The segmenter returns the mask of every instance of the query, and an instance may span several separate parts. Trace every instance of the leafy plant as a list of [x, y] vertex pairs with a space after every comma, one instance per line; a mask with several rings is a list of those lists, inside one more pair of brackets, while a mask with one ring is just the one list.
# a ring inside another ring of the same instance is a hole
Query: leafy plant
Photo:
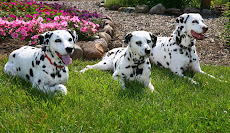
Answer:
[[222, 33], [222, 37], [224, 37], [225, 38], [228, 45], [230, 45], [230, 20], [229, 22], [230, 18], [230, 9], [229, 11], [230, 7], [230, 2], [226, 3], [228, 4], [225, 4], [227, 9], [226, 10], [223, 14], [223, 15], [226, 19], [225, 18], [226, 23], [226, 27]]

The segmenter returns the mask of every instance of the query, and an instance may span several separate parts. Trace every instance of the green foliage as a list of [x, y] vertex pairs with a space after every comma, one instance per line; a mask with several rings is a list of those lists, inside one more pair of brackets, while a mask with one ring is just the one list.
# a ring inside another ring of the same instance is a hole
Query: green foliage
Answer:
[[226, 5], [227, 9], [226, 10], [223, 14], [223, 15], [225, 18], [226, 23], [226, 27], [222, 33], [222, 37], [225, 37], [226, 41], [228, 44], [229, 46], [230, 44], [230, 20], [229, 22], [230, 18], [230, 9], [229, 11], [230, 6], [230, 2], [229, 1]]
[[[186, 79], [173, 75], [169, 70], [154, 66], [151, 68], [152, 76], [151, 74], [152, 83], [158, 93], [152, 93], [140, 83], [136, 82], [128, 82], [125, 90], [121, 90], [119, 82], [112, 79], [112, 72], [96, 70], [90, 70], [82, 74], [74, 72], [74, 69], [78, 71], [82, 69], [87, 65], [96, 63], [96, 61], [76, 61], [69, 67], [70, 73], [70, 78], [66, 85], [69, 93], [65, 96], [60, 96], [48, 95], [32, 88], [31, 84], [19, 78], [13, 78], [3, 73], [3, 69], [7, 59], [3, 57], [0, 61], [0, 133], [9, 132], [230, 132], [230, 126], [229, 116], [230, 108], [230, 93], [229, 89], [230, 83], [223, 83], [202, 74], [197, 74], [192, 78], [200, 84], [196, 85]], [[201, 68], [206, 72], [230, 82], [230, 67], [219, 66], [217, 67], [206, 65]]]
[[[118, 4], [122, 6], [135, 6], [145, 4], [149, 6], [149, 7], [153, 7], [155, 5], [159, 3], [163, 4], [166, 8], [178, 8], [182, 9], [186, 7], [189, 7], [200, 8], [200, 6], [201, 0], [170, 0], [172, 1], [166, 0], [107, 0], [106, 2], [106, 6], [109, 7], [111, 7], [113, 5]], [[217, 5], [225, 4], [229, 1], [227, 0], [212, 0], [211, 3], [212, 6]]]

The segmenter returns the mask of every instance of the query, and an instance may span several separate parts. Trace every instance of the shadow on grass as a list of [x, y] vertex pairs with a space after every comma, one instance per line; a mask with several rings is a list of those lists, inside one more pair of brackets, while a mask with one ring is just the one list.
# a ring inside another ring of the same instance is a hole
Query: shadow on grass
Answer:
[[[40, 90], [35, 87], [32, 87], [32, 83], [29, 81], [24, 79], [17, 76], [15, 76], [9, 75], [3, 72], [2, 71], [1, 79], [3, 78], [8, 79], [6, 84], [11, 84], [8, 87], [9, 90], [10, 88], [12, 92], [19, 91], [17, 90], [21, 90], [25, 91], [25, 95], [30, 96], [33, 98], [35, 98], [39, 100], [43, 100], [45, 101], [52, 100], [52, 101], [58, 97], [63, 97], [63, 95], [59, 94], [55, 94], [51, 92], [47, 93], [44, 92]], [[17, 89], [14, 89], [15, 88]]]

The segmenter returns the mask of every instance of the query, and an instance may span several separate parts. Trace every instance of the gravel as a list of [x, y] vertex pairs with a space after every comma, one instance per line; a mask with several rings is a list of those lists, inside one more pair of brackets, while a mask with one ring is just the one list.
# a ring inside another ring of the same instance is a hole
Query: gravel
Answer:
[[[108, 10], [103, 7], [96, 6], [96, 2], [101, 0], [83, 0], [77, 1], [72, 0], [66, 1], [68, 5], [73, 6], [77, 6], [79, 10], [87, 10], [91, 12], [97, 11], [99, 13], [110, 16], [115, 24], [115, 35], [113, 38], [112, 44], [110, 44], [110, 49], [116, 47], [121, 46], [123, 37], [127, 33], [138, 30], [143, 30], [151, 32], [157, 36], [170, 36], [177, 25], [176, 20], [176, 16], [159, 15], [155, 15], [136, 13], [127, 13], [115, 11]], [[204, 18], [204, 22], [209, 28], [206, 34], [206, 38], [203, 40], [198, 40], [196, 44], [198, 54], [200, 58], [200, 64], [225, 65], [230, 65], [230, 47], [226, 45], [225, 39], [220, 39], [221, 33], [224, 27], [223, 18]], [[61, 2], [63, 1], [58, 1]]]

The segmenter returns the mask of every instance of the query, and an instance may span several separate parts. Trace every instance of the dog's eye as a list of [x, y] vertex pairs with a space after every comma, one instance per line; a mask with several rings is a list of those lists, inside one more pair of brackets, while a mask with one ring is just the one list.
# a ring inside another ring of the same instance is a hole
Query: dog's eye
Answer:
[[151, 40], [147, 40], [147, 43], [151, 43], [152, 41]]
[[200, 23], [196, 20], [193, 20], [192, 23], [198, 23], [196, 24]]
[[55, 42], [61, 42], [61, 39], [56, 39]]
[[70, 43], [72, 40], [72, 38], [69, 38]]
[[139, 46], [143, 43], [140, 41], [138, 41], [135, 43]]

